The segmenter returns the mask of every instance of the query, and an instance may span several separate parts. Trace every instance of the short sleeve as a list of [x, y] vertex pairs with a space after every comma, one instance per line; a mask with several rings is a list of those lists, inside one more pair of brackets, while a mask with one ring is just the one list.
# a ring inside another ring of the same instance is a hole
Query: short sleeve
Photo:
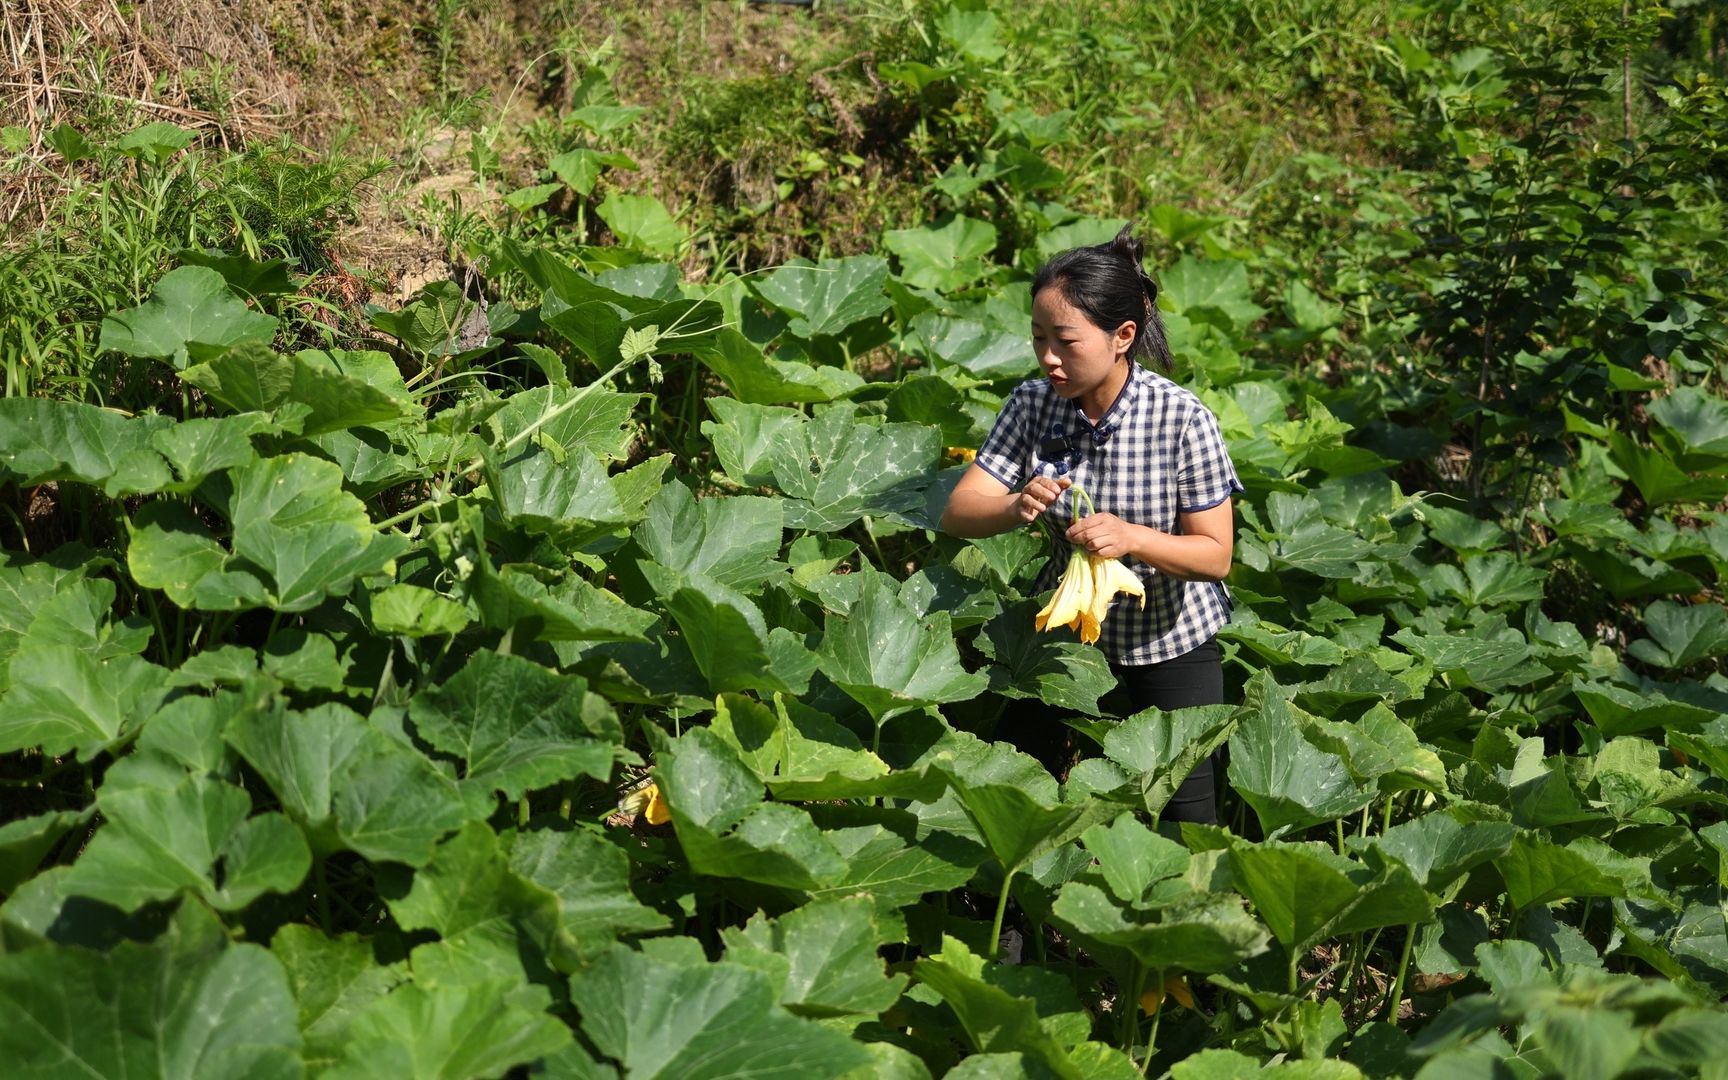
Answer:
[[1237, 476], [1215, 417], [1208, 409], [1201, 407], [1196, 409], [1183, 431], [1177, 470], [1177, 498], [1179, 512], [1191, 513], [1209, 509], [1220, 504], [1237, 492], [1245, 490]]
[[1009, 397], [990, 432], [975, 457], [975, 464], [1012, 490], [1017, 490], [1025, 478], [1027, 463], [1030, 459], [1030, 409], [1022, 388], [1017, 388]]

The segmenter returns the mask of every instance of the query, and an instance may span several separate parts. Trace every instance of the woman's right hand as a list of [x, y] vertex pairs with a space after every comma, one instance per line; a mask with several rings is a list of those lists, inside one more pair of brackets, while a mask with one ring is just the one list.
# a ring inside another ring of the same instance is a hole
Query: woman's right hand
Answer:
[[1029, 523], [1035, 520], [1073, 484], [1068, 478], [1054, 479], [1040, 475], [1032, 478], [1019, 492], [1014, 509], [1020, 521]]

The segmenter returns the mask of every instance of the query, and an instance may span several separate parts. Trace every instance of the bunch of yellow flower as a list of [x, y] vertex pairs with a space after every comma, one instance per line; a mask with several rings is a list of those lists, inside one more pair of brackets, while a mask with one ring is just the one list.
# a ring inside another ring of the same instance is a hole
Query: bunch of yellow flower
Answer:
[[[1115, 595], [1120, 592], [1139, 597], [1142, 610], [1145, 605], [1144, 583], [1120, 560], [1102, 558], [1076, 548], [1051, 600], [1035, 617], [1035, 628], [1040, 631], [1066, 625], [1077, 630], [1083, 643], [1092, 644], [1099, 639], [1101, 624]], [[1085, 497], [1090, 509], [1091, 499], [1076, 485], [1074, 489], [1076, 510], [1079, 497]]]

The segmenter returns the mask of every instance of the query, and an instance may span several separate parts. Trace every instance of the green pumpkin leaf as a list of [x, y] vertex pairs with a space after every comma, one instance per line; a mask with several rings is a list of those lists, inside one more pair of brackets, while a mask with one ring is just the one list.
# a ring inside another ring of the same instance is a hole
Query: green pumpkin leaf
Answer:
[[404, 985], [367, 1005], [350, 1023], [344, 1061], [324, 1075], [335, 1080], [356, 1080], [383, 1075], [399, 1077], [477, 1078], [501, 1076], [518, 1066], [526, 1066], [567, 1046], [572, 1039], [568, 1027], [544, 1012], [531, 1011], [510, 999], [519, 987], [502, 978], [458, 984]]
[[244, 343], [182, 371], [181, 378], [239, 413], [274, 413], [286, 420], [291, 410], [293, 429], [306, 437], [356, 427], [374, 425], [401, 417], [408, 411], [408, 404], [385, 390], [326, 365], [309, 361], [304, 354], [284, 356], [259, 343]]
[[142, 507], [132, 516], [126, 564], [135, 582], [146, 588], [161, 589], [181, 608], [206, 611], [231, 611], [264, 606], [270, 601], [265, 585], [256, 573], [234, 562], [196, 512], [184, 503], [158, 500]]
[[313, 1069], [327, 1068], [341, 1059], [351, 1021], [358, 1013], [401, 983], [406, 972], [404, 963], [378, 964], [371, 941], [352, 933], [330, 939], [310, 926], [291, 923], [280, 928], [271, 940], [270, 950], [284, 968], [298, 1008], [298, 1023], [305, 1040], [303, 1058]]
[[717, 334], [713, 343], [693, 350], [696, 357], [726, 383], [737, 402], [761, 405], [776, 405], [809, 402], [828, 402], [847, 397], [864, 384], [862, 377], [847, 369], [765, 357], [761, 348], [733, 328], [725, 328]]
[[1081, 1080], [1083, 1075], [1041, 1022], [1035, 1002], [984, 981], [982, 962], [954, 938], [945, 938], [942, 953], [917, 960], [913, 969], [916, 980], [939, 994], [955, 1013], [972, 1048], [982, 1056], [1021, 1052], [1063, 1080]]
[[480, 651], [455, 675], [441, 685], [416, 693], [408, 711], [418, 734], [434, 748], [458, 759], [463, 787], [489, 792], [498, 791], [513, 801], [527, 792], [584, 775], [606, 782], [623, 743], [623, 733], [608, 702], [590, 691], [584, 678], [561, 675], [523, 657]]
[[793, 317], [787, 327], [793, 335], [807, 340], [822, 335], [837, 336], [853, 324], [882, 315], [892, 304], [884, 289], [887, 278], [887, 262], [878, 256], [862, 255], [839, 259], [825, 259], [817, 265], [786, 265], [755, 281], [755, 290], [764, 300]]
[[1371, 846], [1399, 860], [1429, 892], [1437, 894], [1477, 865], [1500, 858], [1508, 851], [1518, 830], [1511, 823], [1490, 821], [1462, 823], [1443, 812], [1435, 812], [1404, 822], [1357, 846]]
[[571, 998], [582, 1018], [582, 1032], [601, 1053], [618, 1063], [626, 1076], [648, 1078], [747, 1076], [760, 1080], [800, 1080], [837, 1077], [872, 1060], [863, 1047], [844, 1033], [793, 1015], [777, 1004], [773, 981], [766, 975], [734, 963], [682, 964], [620, 947], [613, 948], [571, 979]]
[[646, 933], [666, 928], [670, 924], [666, 916], [638, 902], [629, 887], [633, 864], [625, 850], [588, 832], [535, 830], [518, 834], [507, 840], [510, 869], [522, 878], [550, 891], [558, 899], [558, 936], [579, 957], [590, 957], [604, 950], [623, 935]]
[[907, 980], [905, 975], [887, 976], [878, 950], [884, 938], [875, 918], [873, 901], [864, 897], [811, 902], [774, 920], [758, 915], [743, 928], [722, 931], [727, 960], [764, 971], [782, 987], [779, 1002], [794, 1013], [813, 1017], [881, 1014], [898, 1000]]
[[656, 772], [682, 847], [694, 872], [720, 877], [731, 877], [799, 890], [817, 889], [841, 875], [846, 867], [839, 854], [805, 812], [789, 805], [762, 802], [763, 786], [722, 738], [705, 728], [693, 728], [659, 752]]
[[1494, 862], [1506, 882], [1508, 897], [1517, 908], [1574, 897], [1593, 896], [1622, 897], [1649, 881], [1649, 860], [1623, 856], [1595, 838], [1577, 837], [1562, 846], [1521, 833], [1513, 841], [1509, 851]]
[[776, 435], [767, 455], [775, 486], [793, 500], [786, 506], [786, 522], [789, 527], [826, 532], [838, 531], [864, 515], [886, 515], [922, 507], [930, 469], [941, 450], [939, 433], [927, 427], [905, 424], [866, 425], [858, 422], [851, 407], [830, 406], [813, 420], [783, 427]]
[[901, 712], [975, 697], [987, 687], [987, 677], [964, 671], [944, 611], [921, 619], [902, 603], [887, 577], [871, 570], [863, 570], [863, 594], [847, 616], [829, 616], [817, 654], [817, 665], [830, 680], [867, 709], [878, 728], [886, 719]]
[[1264, 951], [1269, 937], [1264, 928], [1244, 910], [1241, 900], [1231, 894], [1192, 893], [1152, 912], [1124, 906], [1095, 885], [1072, 880], [1063, 886], [1052, 910], [1054, 915], [1084, 938], [1106, 945], [1126, 949], [1151, 971], [1219, 972]]
[[960, 215], [947, 218], [941, 225], [889, 230], [882, 234], [882, 245], [899, 258], [901, 281], [914, 288], [925, 288], [948, 292], [956, 290], [985, 275], [990, 269], [985, 257], [997, 246], [997, 230], [990, 223]]
[[234, 526], [233, 555], [265, 573], [273, 595], [271, 605], [282, 611], [304, 611], [319, 604], [326, 596], [347, 592], [356, 577], [385, 570], [410, 544], [398, 534], [378, 534], [359, 499], [343, 490], [339, 467], [299, 453], [260, 460], [232, 472], [234, 487], [227, 513]]
[[439, 941], [416, 947], [411, 957], [417, 980], [432, 983], [480, 982], [494, 977], [524, 984], [534, 964], [536, 974], [544, 971], [543, 958], [557, 924], [559, 904], [552, 892], [519, 876], [511, 869], [493, 831], [482, 822], [472, 822], [438, 844], [428, 862], [414, 871], [410, 887], [401, 896], [386, 895], [386, 903], [397, 923], [406, 930], [429, 930], [438, 933]]
[[1401, 863], [1389, 862], [1378, 870], [1353, 865], [1336, 857], [1324, 857], [1311, 848], [1271, 841], [1258, 845], [1236, 844], [1231, 849], [1231, 863], [1238, 888], [1249, 898], [1276, 938], [1293, 954], [1300, 954], [1329, 938], [1384, 926], [1429, 922], [1434, 916], [1432, 904], [1424, 889]]
[[153, 437], [174, 426], [173, 421], [161, 416], [130, 418], [95, 406], [36, 397], [11, 397], [0, 399], [0, 475], [9, 475], [24, 487], [51, 481], [71, 481], [99, 486], [109, 497], [157, 491], [173, 482], [172, 473], [153, 443]]
[[906, 344], [908, 349], [934, 362], [938, 369], [945, 365], [958, 368], [979, 379], [995, 382], [1032, 375], [1036, 370], [1036, 356], [1029, 347], [1024, 331], [981, 320], [954, 316], [933, 310], [919, 314], [906, 326]]
[[170, 690], [168, 671], [131, 654], [99, 659], [83, 648], [72, 645], [39, 644], [26, 640], [10, 660], [10, 689], [0, 710], [0, 754], [36, 747], [49, 757], [75, 753], [86, 762], [155, 711]]
[[103, 319], [99, 342], [101, 351], [116, 351], [135, 357], [168, 359], [176, 369], [185, 369], [192, 360], [215, 354], [242, 342], [267, 346], [274, 337], [277, 319], [251, 310], [232, 293], [220, 272], [201, 266], [183, 266], [167, 272], [154, 286], [150, 299], [140, 306], [115, 312]]
[[783, 514], [779, 500], [748, 496], [698, 500], [682, 483], [663, 486], [648, 506], [647, 516], [633, 533], [636, 544], [656, 563], [687, 576], [700, 575], [729, 588], [750, 591], [761, 582], [784, 571], [784, 565], [776, 560], [781, 546]]
[[650, 195], [635, 195], [613, 192], [595, 209], [622, 245], [652, 254], [676, 257], [687, 238], [687, 234], [660, 200]]
[[0, 1056], [22, 1075], [194, 1077], [204, 1080], [292, 1080], [302, 1075], [301, 1035], [295, 1024], [296, 1008], [280, 963], [260, 945], [231, 943], [222, 927], [206, 912], [191, 905], [180, 912], [164, 935], [147, 944], [124, 940], [106, 952], [54, 944], [0, 955], [0, 1006], [9, 1018], [0, 1028]]
[[111, 767], [96, 798], [105, 821], [68, 876], [66, 887], [70, 893], [95, 897], [127, 912], [189, 890], [220, 910], [238, 910], [265, 892], [288, 892], [297, 887], [310, 868], [311, 854], [300, 831], [280, 813], [248, 817], [252, 798], [242, 789], [211, 777], [185, 774], [178, 767], [136, 754]]
[[1358, 783], [1341, 757], [1315, 746], [1303, 734], [1280, 687], [1266, 679], [1229, 741], [1228, 782], [1252, 806], [1268, 837], [1326, 822], [1360, 809], [1373, 795], [1373, 790]]
[[64, 811], [44, 813], [17, 819], [0, 826], [0, 891], [9, 894], [35, 874], [44, 856], [73, 828], [87, 825], [92, 815], [90, 810], [82, 812]]
[[370, 859], [422, 865], [430, 859], [437, 839], [467, 821], [470, 814], [454, 782], [435, 769], [424, 756], [387, 736], [344, 706], [329, 704], [302, 713], [280, 708], [241, 711], [231, 722], [224, 737], [271, 786], [284, 810], [303, 827], [319, 854], [346, 847]]
[[1728, 654], [1728, 611], [1718, 604], [1685, 605], [1664, 599], [1653, 603], [1644, 611], [1645, 627], [1651, 637], [1634, 641], [1629, 649], [1633, 656], [1647, 663], [1664, 668], [1681, 668], [1707, 658]]
[[1060, 709], [1098, 717], [1098, 699], [1111, 691], [1117, 682], [1100, 650], [1071, 641], [1057, 640], [1036, 630], [1033, 616], [1039, 605], [1034, 599], [1009, 606], [983, 627], [976, 640], [977, 649], [996, 663], [988, 670], [991, 691], [1010, 698], [1037, 699]]

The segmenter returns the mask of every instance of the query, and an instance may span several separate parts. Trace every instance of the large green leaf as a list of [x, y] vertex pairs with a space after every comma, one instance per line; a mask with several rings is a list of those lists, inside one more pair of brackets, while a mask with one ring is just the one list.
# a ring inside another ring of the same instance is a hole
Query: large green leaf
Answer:
[[1633, 656], [1647, 663], [1664, 668], [1681, 668], [1707, 658], [1728, 654], [1728, 610], [1715, 603], [1688, 605], [1664, 599], [1652, 603], [1644, 613], [1645, 627], [1651, 638], [1633, 641], [1629, 649]]
[[251, 310], [232, 293], [221, 274], [205, 266], [183, 266], [167, 272], [154, 286], [150, 299], [138, 307], [121, 310], [103, 318], [99, 349], [119, 351], [130, 356], [167, 359], [179, 370], [191, 361], [243, 342], [268, 345], [274, 336], [277, 319]]
[[246, 790], [209, 776], [187, 774], [176, 765], [149, 754], [133, 754], [110, 769], [96, 798], [105, 821], [66, 879], [68, 892], [98, 898], [125, 911], [190, 890], [218, 909], [233, 910], [244, 907], [264, 892], [287, 892], [296, 888], [310, 868], [311, 855], [303, 835], [285, 816], [274, 812], [248, 818], [252, 801]]
[[870, 896], [880, 913], [892, 912], [928, 893], [950, 891], [964, 885], [988, 856], [983, 847], [953, 833], [933, 828], [907, 812], [883, 809], [856, 810], [848, 807], [848, 813], [823, 817], [824, 835], [846, 861], [845, 871], [829, 886], [809, 891], [813, 897]]
[[0, 1028], [0, 1056], [13, 1076], [72, 1076], [210, 1080], [292, 1080], [303, 1075], [295, 1006], [281, 964], [259, 945], [231, 943], [222, 926], [198, 906], [184, 908], [164, 935], [147, 945], [125, 940], [106, 952], [54, 944], [0, 955], [0, 1005], [8, 1019]]
[[1397, 715], [1383, 705], [1376, 705], [1355, 721], [1346, 723], [1311, 719], [1305, 722], [1306, 735], [1317, 748], [1340, 755], [1355, 779], [1364, 783], [1374, 783], [1382, 793], [1413, 789], [1443, 793], [1446, 787], [1444, 766], [1435, 750], [1422, 745], [1414, 731]]
[[908, 348], [942, 365], [951, 365], [981, 379], [993, 381], [1029, 376], [1035, 372], [1037, 362], [1023, 328], [1013, 328], [977, 319], [957, 317], [933, 310], [920, 314], [911, 321], [906, 330]]
[[668, 612], [676, 621], [691, 654], [714, 692], [733, 690], [804, 693], [819, 661], [798, 636], [784, 627], [769, 628], [758, 606], [744, 594], [701, 576], [685, 578], [664, 571], [650, 562], [640, 565], [664, 597]]
[[626, 1076], [643, 1080], [716, 1080], [721, 1077], [749, 1077], [761, 1080], [800, 1080], [837, 1077], [872, 1060], [861, 1045], [843, 1033], [795, 1016], [777, 1004], [773, 979], [736, 963], [681, 963], [618, 947], [612, 949], [571, 979], [571, 997], [582, 1018], [582, 1031], [600, 1052], [620, 1064]]
[[787, 327], [791, 333], [807, 340], [819, 335], [836, 336], [855, 323], [882, 315], [892, 303], [884, 290], [887, 277], [887, 262], [878, 256], [864, 255], [825, 260], [815, 266], [794, 264], [781, 267], [756, 282], [756, 291], [762, 298], [793, 317]]
[[410, 957], [417, 981], [429, 983], [464, 983], [499, 978], [521, 985], [532, 975], [546, 972], [544, 959], [559, 919], [559, 901], [549, 890], [518, 875], [509, 865], [493, 831], [483, 823], [473, 821], [438, 845], [428, 863], [414, 871], [411, 885], [403, 895], [385, 895], [393, 919], [405, 930], [429, 930], [439, 935], [439, 941], [418, 946]]
[[10, 690], [0, 701], [0, 754], [38, 746], [45, 755], [58, 756], [74, 752], [86, 761], [117, 740], [154, 711], [170, 690], [169, 672], [134, 655], [120, 655], [101, 660], [77, 645], [39, 644], [27, 639], [10, 660]]
[[301, 713], [278, 707], [266, 710], [243, 710], [234, 717], [224, 737], [270, 784], [284, 810], [306, 830], [319, 854], [345, 847], [373, 859], [421, 865], [431, 858], [435, 842], [471, 816], [454, 782], [434, 768], [424, 756], [379, 731], [345, 706], [329, 704]]
[[1198, 765], [1231, 738], [1241, 719], [1240, 710], [1229, 706], [1203, 706], [1168, 711], [1148, 709], [1111, 728], [1102, 740], [1105, 758], [1085, 760], [1069, 775], [1071, 789], [1097, 792], [1119, 801], [1127, 802], [1155, 818]]
[[989, 272], [986, 256], [996, 247], [997, 233], [995, 227], [987, 222], [959, 215], [950, 218], [940, 225], [890, 230], [883, 233], [882, 245], [898, 257], [901, 269], [900, 279], [912, 287], [951, 291], [962, 287]]
[[707, 728], [693, 728], [659, 752], [656, 772], [681, 844], [693, 872], [720, 877], [732, 877], [795, 889], [814, 889], [831, 882], [845, 872], [844, 860], [804, 811], [789, 805], [763, 802], [763, 786], [725, 742]]
[[508, 565], [495, 570], [488, 555], [483, 555], [466, 582], [470, 600], [476, 605], [485, 626], [511, 633], [516, 641], [642, 641], [644, 632], [657, 620], [653, 614], [632, 607], [612, 593], [593, 585], [572, 573], [549, 585], [540, 580], [545, 571], [535, 566]]
[[818, 667], [841, 689], [864, 706], [878, 726], [896, 713], [975, 697], [987, 687], [987, 677], [966, 672], [962, 667], [945, 611], [921, 619], [902, 602], [886, 575], [864, 569], [864, 589], [859, 600], [845, 617], [829, 615], [818, 653]]
[[880, 757], [862, 747], [856, 735], [830, 717], [780, 693], [769, 706], [737, 694], [723, 694], [715, 699], [715, 716], [709, 728], [734, 748], [759, 779], [782, 801], [824, 800], [875, 797], [934, 799], [947, 787], [943, 774], [931, 769], [892, 771]]
[[872, 901], [866, 896], [813, 902], [773, 920], [759, 915], [742, 928], [723, 931], [727, 959], [766, 972], [781, 988], [780, 1003], [795, 1013], [808, 1016], [878, 1015], [899, 1000], [907, 978], [903, 975], [887, 976], [878, 953], [884, 934], [877, 924]]
[[1033, 599], [1009, 606], [982, 628], [975, 642], [980, 651], [996, 663], [988, 670], [991, 690], [1006, 697], [1038, 699], [1057, 708], [1092, 716], [1099, 715], [1098, 700], [1117, 685], [1102, 651], [1073, 641], [1062, 641], [1037, 631], [1033, 617], [1038, 605]]
[[410, 545], [404, 536], [378, 533], [359, 499], [343, 490], [340, 469], [331, 463], [298, 453], [260, 460], [230, 472], [234, 485], [227, 513], [233, 524], [233, 553], [240, 560], [263, 571], [272, 593], [272, 605], [282, 611], [304, 611], [319, 604], [328, 595], [347, 592], [356, 577], [385, 570]]
[[1022, 1052], [1042, 1065], [1052, 1075], [1069, 1080], [1082, 1080], [1082, 1073], [1040, 1021], [1035, 1001], [986, 982], [982, 961], [953, 938], [945, 938], [943, 950], [934, 956], [918, 959], [913, 969], [916, 980], [938, 993], [954, 1012], [974, 1050], [984, 1055]]
[[653, 254], [675, 256], [688, 236], [661, 201], [650, 195], [637, 195], [613, 192], [597, 208], [597, 212], [622, 244]]
[[1508, 822], [1485, 821], [1462, 823], [1445, 812], [1434, 812], [1402, 823], [1359, 846], [1373, 846], [1401, 861], [1428, 891], [1437, 894], [1478, 864], [1501, 858], [1509, 849], [1518, 829]]
[[1151, 971], [1221, 972], [1265, 950], [1268, 937], [1265, 929], [1244, 910], [1241, 900], [1230, 893], [1195, 893], [1150, 910], [1123, 905], [1097, 886], [1081, 881], [1071, 881], [1062, 886], [1052, 913], [1085, 939], [1128, 950]]
[[885, 515], [921, 507], [930, 469], [941, 450], [939, 432], [917, 424], [861, 424], [850, 406], [829, 406], [816, 419], [782, 428], [773, 439], [767, 461], [777, 487], [794, 500], [786, 508], [787, 526], [818, 531], [836, 531], [867, 515]]
[[558, 941], [581, 957], [597, 954], [623, 935], [662, 930], [670, 924], [666, 916], [638, 902], [629, 889], [632, 863], [625, 850], [588, 832], [532, 830], [507, 838], [510, 869], [522, 878], [552, 892], [558, 903]]
[[205, 611], [227, 611], [263, 606], [268, 603], [266, 586], [256, 573], [234, 562], [195, 510], [182, 502], [163, 500], [143, 505], [130, 519], [126, 564], [134, 580], [142, 587], [163, 590], [178, 607]]
[[1231, 848], [1231, 862], [1237, 886], [1249, 898], [1274, 935], [1294, 955], [1300, 955], [1323, 940], [1377, 927], [1426, 922], [1434, 917], [1433, 905], [1423, 888], [1403, 864], [1390, 861], [1377, 870], [1354, 864], [1316, 849], [1270, 841], [1259, 845], [1237, 844]]
[[1690, 471], [1714, 470], [1728, 463], [1728, 403], [1698, 387], [1682, 386], [1648, 404], [1648, 410], [1677, 445], [1673, 446], [1675, 463], [1681, 468]]
[[1571, 689], [1602, 735], [1609, 738], [1659, 729], [1671, 732], [1692, 732], [1721, 715], [1719, 711], [1649, 692], [1638, 692], [1608, 683], [1578, 683]]
[[156, 416], [129, 418], [112, 411], [85, 404], [34, 397], [8, 397], [0, 400], [0, 474], [8, 474], [21, 485], [34, 485], [53, 480], [94, 484], [111, 496], [157, 491], [173, 481], [172, 473], [151, 439], [174, 425], [167, 417]]
[[1341, 757], [1316, 746], [1305, 737], [1280, 686], [1265, 678], [1251, 691], [1248, 711], [1230, 739], [1228, 774], [1231, 786], [1252, 806], [1268, 837], [1326, 822], [1361, 808], [1371, 799], [1375, 791], [1358, 783]]
[[584, 448], [568, 454], [531, 440], [504, 455], [486, 454], [486, 477], [500, 515], [533, 533], [546, 535], [565, 549], [577, 549], [600, 533], [630, 522], [604, 464]]
[[1578, 837], [1563, 845], [1522, 833], [1514, 838], [1509, 851], [1494, 862], [1506, 882], [1508, 897], [1517, 909], [1572, 897], [1623, 897], [1649, 883], [1649, 859], [1624, 856], [1592, 837]]
[[769, 358], [763, 354], [762, 349], [735, 329], [727, 328], [719, 332], [712, 344], [693, 350], [698, 359], [724, 380], [738, 402], [765, 405], [775, 405], [805, 402], [827, 402], [846, 397], [864, 384], [862, 377], [847, 369]]
[[1265, 310], [1253, 302], [1245, 262], [1238, 260], [1207, 260], [1185, 255], [1173, 265], [1165, 269], [1161, 276], [1160, 306], [1177, 314], [1203, 321], [1209, 317], [1220, 318], [1224, 328], [1243, 332], [1256, 320], [1265, 314]]
[[749, 496], [697, 499], [682, 483], [673, 483], [662, 488], [649, 505], [646, 517], [633, 534], [637, 545], [656, 563], [686, 575], [700, 575], [731, 588], [746, 590], [785, 569], [777, 560], [781, 544], [783, 515], [779, 500]]
[[415, 694], [409, 713], [418, 734], [433, 747], [458, 759], [463, 785], [487, 792], [498, 791], [513, 801], [529, 791], [583, 775], [606, 782], [623, 743], [623, 733], [608, 702], [590, 691], [584, 678], [561, 675], [525, 658], [483, 650], [474, 654], [459, 672], [441, 685]]
[[1039, 856], [1074, 839], [1092, 827], [1111, 820], [1126, 810], [1122, 805], [1089, 798], [1057, 806], [1046, 805], [1020, 787], [995, 783], [979, 783], [951, 774], [953, 790], [995, 859], [1009, 872], [1017, 872]]
[[0, 893], [11, 893], [23, 882], [35, 874], [44, 856], [74, 827], [87, 826], [92, 812], [57, 811], [17, 819], [0, 826]]
[[570, 453], [585, 449], [605, 463], [625, 458], [632, 435], [629, 427], [634, 408], [640, 399], [635, 395], [611, 392], [592, 385], [574, 388], [539, 387], [512, 395], [486, 422], [495, 448], [502, 454], [532, 439], [555, 451]]
[[307, 354], [280, 355], [264, 344], [241, 344], [182, 372], [182, 379], [239, 413], [257, 412], [274, 414], [281, 423], [307, 436], [393, 420], [408, 411], [407, 403], [373, 384], [307, 358]]
[[713, 397], [706, 402], [716, 420], [702, 422], [702, 432], [709, 439], [715, 455], [725, 473], [734, 482], [747, 488], [774, 484], [773, 453], [783, 433], [798, 428], [807, 421], [794, 409], [744, 403], [723, 397]]
[[351, 933], [331, 939], [310, 926], [291, 923], [276, 931], [269, 948], [285, 969], [298, 1007], [299, 1026], [305, 1040], [304, 1059], [315, 1071], [331, 1066], [341, 1058], [351, 1022], [362, 1009], [396, 987], [405, 977], [405, 964], [377, 962], [371, 941]]
[[372, 1002], [350, 1022], [343, 1063], [323, 1075], [344, 1080], [386, 1076], [417, 1080], [474, 1080], [505, 1075], [515, 1067], [528, 1065], [567, 1046], [571, 1040], [569, 1028], [548, 1014], [529, 1010], [509, 998], [515, 987], [504, 978], [456, 984], [405, 985]]

